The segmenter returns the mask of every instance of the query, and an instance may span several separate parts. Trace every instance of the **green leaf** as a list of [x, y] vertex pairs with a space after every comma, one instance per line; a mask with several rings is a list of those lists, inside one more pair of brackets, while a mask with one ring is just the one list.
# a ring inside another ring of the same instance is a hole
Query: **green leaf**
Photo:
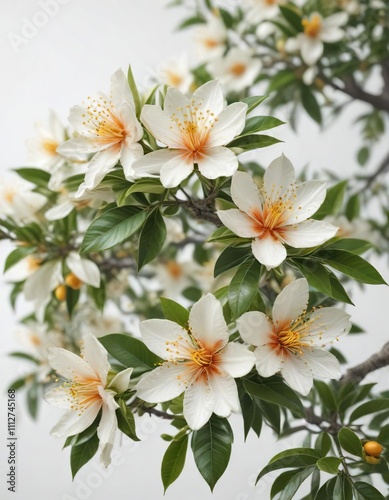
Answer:
[[325, 251], [325, 250], [317, 254], [325, 264], [360, 282], [373, 285], [382, 284], [387, 284], [378, 271], [373, 266], [360, 256], [343, 250], [333, 250]]
[[29, 354], [21, 352], [12, 352], [7, 355], [10, 357], [15, 357], [21, 359], [27, 360], [36, 364], [40, 365], [41, 363], [42, 362], [38, 359], [34, 357]]
[[233, 432], [227, 419], [213, 415], [210, 419], [200, 430], [194, 431], [191, 443], [192, 448], [196, 465], [201, 474], [210, 487], [212, 492], [217, 482], [223, 474], [229, 462], [231, 451], [231, 447], [233, 440]]
[[184, 434], [179, 440], [172, 440], [163, 457], [161, 468], [161, 474], [165, 492], [170, 485], [178, 478], [182, 471], [185, 463], [188, 441], [188, 435]]
[[118, 424], [118, 428], [127, 436], [134, 441], [140, 441], [136, 434], [136, 430], [135, 419], [133, 414], [130, 408], [128, 408], [123, 400], [119, 400], [119, 407], [116, 411], [116, 415]]
[[226, 244], [233, 243], [235, 243], [239, 241], [239, 237], [234, 233], [226, 227], [222, 226], [214, 231], [211, 235], [211, 236], [208, 237], [207, 242], [222, 242]]
[[159, 179], [141, 179], [135, 183], [130, 187], [128, 189], [125, 193], [124, 198], [134, 193], [141, 193], [139, 192], [146, 193], [159, 194], [163, 193], [166, 189], [160, 182]]
[[309, 284], [318, 290], [335, 299], [349, 304], [354, 305], [344, 288], [336, 276], [323, 265], [316, 261], [305, 259], [291, 259], [291, 263], [294, 264], [301, 273], [307, 280]]
[[256, 483], [265, 475], [276, 470], [284, 468], [305, 468], [312, 465], [315, 465], [317, 461], [321, 458], [317, 451], [310, 448], [293, 448], [279, 453], [273, 457], [267, 466], [262, 469], [257, 478]]
[[96, 434], [98, 425], [100, 420], [100, 415], [98, 415], [92, 424], [86, 429], [80, 433], [67, 438], [63, 447], [64, 448], [68, 446], [77, 446], [83, 444], [87, 442]]
[[166, 239], [166, 226], [160, 211], [156, 208], [148, 217], [142, 229], [139, 241], [138, 264], [138, 271], [146, 264], [150, 262], [159, 254]]
[[33, 168], [29, 168], [23, 167], [25, 168], [18, 168], [14, 171], [22, 178], [34, 184], [39, 187], [47, 189], [47, 186], [50, 179], [50, 174], [44, 170]]
[[250, 96], [245, 98], [242, 102], [247, 104], [248, 105], [247, 114], [248, 114], [259, 106], [268, 96], [266, 95], [264, 96]]
[[340, 444], [344, 450], [353, 455], [363, 458], [363, 451], [361, 441], [357, 435], [350, 429], [345, 427], [339, 431], [338, 436]]
[[270, 81], [268, 89], [269, 94], [276, 91], [288, 86], [293, 83], [295, 83], [297, 79], [296, 74], [292, 71], [288, 70], [284, 70], [277, 73]]
[[166, 319], [175, 322], [184, 327], [185, 327], [188, 321], [189, 317], [189, 311], [185, 308], [176, 302], [172, 300], [167, 298], [161, 297], [160, 299], [164, 315]]
[[292, 500], [292, 499], [303, 482], [315, 471], [316, 467], [312, 466], [304, 469], [299, 472], [292, 477], [289, 482], [281, 493], [279, 500]]
[[134, 100], [136, 112], [136, 115], [139, 116], [142, 107], [141, 100], [135, 81], [130, 64], [128, 68], [127, 78]]
[[354, 483], [354, 487], [357, 492], [358, 492], [359, 498], [358, 500], [385, 500], [385, 497], [374, 487], [370, 484], [365, 482], [359, 481], [358, 481]]
[[4, 267], [4, 273], [20, 261], [35, 251], [35, 247], [18, 247], [9, 254], [6, 260]]
[[256, 133], [277, 127], [286, 123], [274, 117], [266, 116], [253, 116], [255, 117], [248, 118], [245, 125], [244, 129], [239, 135], [239, 137], [247, 136], [247, 135]]
[[241, 264], [232, 279], [228, 288], [228, 301], [232, 312], [235, 318], [237, 318], [247, 310], [256, 295], [258, 291], [258, 284], [261, 271], [261, 266], [255, 258], [254, 260], [249, 260]]
[[339, 466], [342, 462], [342, 459], [335, 457], [323, 457], [318, 460], [316, 466], [322, 471], [331, 474], [337, 474], [338, 472]]
[[235, 23], [234, 17], [226, 10], [220, 7], [219, 6], [219, 11], [224, 24], [225, 24], [226, 28], [232, 28]]
[[332, 443], [329, 434], [326, 432], [321, 432], [318, 437], [315, 443], [315, 449], [320, 453], [322, 457], [326, 456], [329, 451], [330, 451]]
[[251, 248], [249, 247], [239, 247], [227, 246], [222, 252], [219, 256], [215, 264], [214, 271], [214, 276], [215, 278], [224, 272], [239, 265], [245, 261], [252, 253]]
[[344, 250], [358, 255], [362, 254], [374, 246], [370, 242], [363, 240], [351, 238], [347, 238], [331, 242], [325, 249], [332, 250], [332, 249], [339, 250]]
[[226, 146], [231, 149], [237, 154], [241, 154], [243, 152], [249, 151], [261, 148], [270, 146], [283, 141], [267, 135], [249, 135], [241, 137], [235, 139]]
[[146, 218], [147, 212], [136, 207], [128, 206], [124, 206], [111, 209], [107, 211], [102, 215], [93, 221], [87, 230], [81, 246], [81, 253], [95, 252], [108, 249], [123, 242], [135, 233], [142, 225]]
[[301, 85], [301, 102], [304, 108], [310, 117], [320, 125], [322, 121], [321, 111], [320, 107], [314, 94], [307, 85]]
[[111, 334], [98, 338], [99, 341], [113, 358], [120, 362], [125, 367], [133, 367], [134, 369], [132, 376], [134, 378], [144, 373], [153, 369], [160, 364], [162, 360], [148, 349], [142, 341], [124, 334]]
[[292, 469], [284, 472], [279, 475], [275, 480], [272, 486], [270, 496], [271, 496], [271, 500], [279, 493], [283, 491], [287, 486], [292, 478], [297, 474], [298, 474], [306, 469], [303, 468], [299, 469]]
[[327, 190], [326, 197], [323, 203], [317, 212], [313, 216], [314, 219], [322, 219], [328, 215], [334, 215], [338, 214], [341, 209], [343, 202], [345, 193], [348, 181], [345, 180], [338, 183]]
[[253, 401], [249, 395], [248, 395], [240, 383], [238, 386], [238, 391], [239, 397], [242, 413], [244, 427], [244, 431], [245, 441], [247, 438], [247, 436], [252, 426], [255, 410], [255, 405]]
[[244, 386], [247, 392], [251, 395], [262, 400], [287, 408], [300, 417], [305, 418], [305, 410], [299, 398], [295, 392], [285, 384], [273, 378], [262, 379], [260, 384], [249, 380], [243, 380]]
[[38, 411], [38, 404], [42, 396], [39, 392], [39, 386], [35, 379], [32, 384], [30, 386], [27, 391], [27, 406], [29, 413], [33, 419], [36, 419]]
[[80, 296], [80, 290], [73, 290], [72, 288], [68, 287], [66, 289], [66, 302], [67, 310], [70, 318], [72, 315], [73, 311], [77, 304]]
[[314, 383], [316, 389], [318, 393], [324, 409], [326, 411], [333, 412], [337, 407], [335, 396], [330, 386], [323, 381], [315, 380]]
[[181, 30], [194, 25], [199, 24], [203, 24], [206, 22], [204, 18], [199, 16], [194, 16], [185, 20], [178, 26], [177, 31]]
[[279, 8], [283, 16], [294, 29], [298, 32], [302, 31], [302, 19], [301, 15], [298, 14], [297, 9], [292, 6], [293, 5], [288, 6], [284, 6], [280, 5]]
[[360, 197], [358, 193], [357, 193], [352, 196], [349, 199], [346, 206], [345, 213], [348, 219], [351, 221], [354, 219], [359, 217], [360, 213]]
[[374, 400], [366, 402], [355, 409], [351, 414], [349, 420], [350, 424], [359, 418], [366, 415], [384, 410], [389, 409], [389, 398], [379, 398]]
[[99, 440], [95, 432], [94, 435], [87, 441], [81, 444], [72, 447], [70, 457], [72, 476], [73, 480], [77, 473], [96, 453], [98, 449], [99, 444]]
[[369, 159], [370, 153], [370, 151], [368, 147], [364, 146], [358, 150], [357, 156], [357, 160], [358, 162], [361, 166], [365, 166]]

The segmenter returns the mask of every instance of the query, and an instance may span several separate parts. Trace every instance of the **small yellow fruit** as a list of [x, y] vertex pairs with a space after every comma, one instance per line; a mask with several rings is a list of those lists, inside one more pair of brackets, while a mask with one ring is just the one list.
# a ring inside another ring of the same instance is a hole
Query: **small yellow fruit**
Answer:
[[366, 462], [374, 465], [379, 463], [380, 462], [380, 458], [377, 458], [373, 456], [367, 455], [365, 457]]
[[64, 285], [59, 285], [55, 290], [54, 294], [58, 301], [65, 301], [66, 299], [66, 292], [67, 294], [66, 286]]
[[79, 290], [81, 287], [83, 283], [75, 274], [71, 273], [70, 273], [65, 277], [65, 281], [66, 285], [74, 290]]
[[378, 442], [374, 441], [367, 441], [363, 446], [365, 453], [370, 456], [378, 458], [381, 454], [383, 450], [383, 448]]

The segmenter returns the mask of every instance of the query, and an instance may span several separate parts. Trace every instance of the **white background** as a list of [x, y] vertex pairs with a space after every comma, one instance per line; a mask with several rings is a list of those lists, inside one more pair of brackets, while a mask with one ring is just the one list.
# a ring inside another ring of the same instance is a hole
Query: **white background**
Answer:
[[[165, 0], [110, 0], [62, 0], [62, 5], [53, 0], [57, 7], [49, 21], [41, 16], [42, 5], [36, 0], [2, 0], [0, 16], [0, 46], [2, 66], [0, 82], [1, 109], [0, 122], [1, 157], [0, 174], [4, 174], [7, 169], [26, 164], [25, 140], [32, 135], [34, 122], [45, 117], [48, 108], [54, 108], [64, 121], [71, 106], [78, 103], [93, 91], [108, 90], [110, 76], [120, 66], [124, 68], [131, 63], [139, 83], [146, 87], [156, 66], [171, 56], [190, 50], [191, 33], [172, 33], [183, 12], [164, 8]], [[20, 307], [15, 314], [8, 306], [8, 288], [1, 281], [0, 308], [2, 325], [1, 342], [0, 467], [0, 498], [17, 498], [21, 500], [127, 499], [142, 500], [198, 500], [248, 500], [269, 498], [271, 477], [266, 477], [255, 488], [253, 480], [259, 471], [278, 450], [299, 444], [299, 436], [277, 443], [270, 432], [264, 432], [259, 440], [250, 435], [247, 444], [243, 443], [241, 418], [235, 415], [231, 420], [235, 433], [235, 443], [229, 468], [212, 495], [196, 469], [190, 451], [184, 472], [164, 497], [160, 474], [160, 465], [166, 444], [158, 435], [168, 431], [168, 425], [147, 418], [137, 423], [143, 443], [135, 446], [127, 440], [117, 450], [113, 465], [105, 472], [95, 460], [81, 471], [73, 484], [70, 473], [68, 450], [61, 451], [62, 440], [51, 437], [49, 431], [61, 413], [43, 402], [37, 423], [31, 421], [26, 414], [22, 396], [18, 396], [18, 473], [17, 494], [11, 495], [6, 490], [6, 412], [5, 389], [10, 381], [20, 376], [27, 369], [4, 355], [16, 347], [14, 332], [17, 319], [28, 311]], [[310, 119], [302, 119], [298, 137], [286, 126], [275, 133], [284, 143], [259, 153], [257, 157], [264, 165], [283, 151], [300, 170], [307, 162], [318, 172], [325, 168], [347, 175], [357, 168], [353, 159], [359, 141], [358, 128], [352, 124], [355, 114], [364, 109], [362, 104], [350, 108], [349, 113], [323, 133]], [[388, 288], [381, 286], [366, 288], [364, 293], [357, 290], [353, 295], [356, 308], [349, 308], [355, 322], [364, 326], [370, 335], [352, 336], [342, 341], [340, 347], [355, 365], [380, 348], [388, 337], [387, 320]], [[40, 28], [29, 32], [27, 43], [18, 43], [17, 37], [27, 25], [27, 20], [42, 24]], [[368, 379], [382, 380], [382, 386], [387, 388], [388, 371], [384, 368]], [[389, 277], [387, 261], [383, 259], [374, 262], [388, 281]], [[1, 265], [10, 248], [5, 242], [0, 245]], [[369, 166], [371, 170], [386, 150], [382, 146]]]

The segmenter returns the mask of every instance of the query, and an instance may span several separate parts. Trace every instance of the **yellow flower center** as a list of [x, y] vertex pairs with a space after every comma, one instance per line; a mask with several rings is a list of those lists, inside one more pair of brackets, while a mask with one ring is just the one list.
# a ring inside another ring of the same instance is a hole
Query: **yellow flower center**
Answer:
[[35, 333], [31, 333], [30, 336], [30, 341], [33, 346], [38, 347], [42, 344], [42, 341], [40, 337]]
[[26, 260], [27, 260], [27, 265], [28, 271], [33, 272], [37, 270], [40, 266], [43, 260], [36, 257], [29, 256]]
[[55, 155], [57, 154], [56, 149], [57, 149], [59, 145], [58, 142], [55, 141], [51, 139], [44, 139], [42, 142], [42, 147], [46, 153], [47, 153], [54, 156]]
[[278, 341], [280, 345], [284, 348], [296, 353], [303, 354], [302, 348], [307, 345], [307, 344], [300, 341], [300, 334], [291, 330], [287, 330], [285, 331], [281, 331], [278, 335]]
[[278, 0], [265, 0], [265, 4], [269, 6], [271, 6], [277, 3]]
[[193, 350], [191, 354], [191, 358], [198, 366], [203, 367], [211, 365], [213, 362], [213, 358], [212, 354], [208, 353], [207, 349], [206, 348], [202, 348], [202, 349]]
[[230, 71], [234, 76], [238, 77], [244, 74], [246, 71], [247, 66], [243, 63], [236, 63], [230, 67]]
[[218, 46], [219, 44], [218, 40], [210, 38], [207, 38], [203, 40], [203, 43], [207, 49], [212, 49]]
[[102, 95], [97, 99], [88, 98], [87, 114], [82, 115], [84, 119], [83, 124], [87, 129], [87, 132], [92, 135], [96, 136], [97, 142], [103, 145], [110, 144], [116, 144], [122, 142], [128, 134], [125, 126], [119, 116], [115, 113], [113, 103], [109, 102]]
[[169, 86], [175, 87], [179, 87], [183, 82], [183, 77], [173, 71], [169, 70], [167, 70], [166, 73], [166, 79], [167, 81]]
[[6, 202], [10, 204], [13, 202], [15, 194], [15, 191], [12, 189], [11, 188], [7, 188], [5, 191], [4, 196]]
[[82, 378], [75, 377], [72, 382], [65, 382], [64, 387], [68, 389], [69, 399], [71, 400], [72, 404], [70, 408], [77, 411], [82, 412], [89, 406], [98, 401], [101, 401], [101, 397], [99, 393], [98, 387], [101, 385], [101, 381], [98, 379], [86, 378]]
[[318, 14], [313, 14], [309, 19], [307, 18], [302, 19], [302, 24], [304, 28], [304, 33], [311, 38], [316, 38], [320, 32], [321, 31], [322, 23], [322, 19], [320, 15]]

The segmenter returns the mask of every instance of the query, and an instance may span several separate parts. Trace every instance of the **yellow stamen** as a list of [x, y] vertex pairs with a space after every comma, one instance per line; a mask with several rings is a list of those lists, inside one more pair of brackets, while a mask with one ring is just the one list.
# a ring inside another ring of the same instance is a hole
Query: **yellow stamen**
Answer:
[[42, 142], [42, 147], [48, 154], [52, 155], [56, 155], [57, 153], [56, 151], [59, 145], [58, 142], [55, 141], [51, 139], [44, 139]]
[[302, 24], [304, 28], [304, 33], [308, 36], [312, 38], [316, 38], [321, 30], [322, 26], [322, 20], [320, 15], [318, 14], [312, 14], [310, 18], [306, 18], [302, 19]]
[[191, 359], [198, 365], [202, 367], [211, 365], [213, 361], [213, 357], [212, 354], [208, 354], [206, 348], [196, 350], [192, 351], [191, 355]]

